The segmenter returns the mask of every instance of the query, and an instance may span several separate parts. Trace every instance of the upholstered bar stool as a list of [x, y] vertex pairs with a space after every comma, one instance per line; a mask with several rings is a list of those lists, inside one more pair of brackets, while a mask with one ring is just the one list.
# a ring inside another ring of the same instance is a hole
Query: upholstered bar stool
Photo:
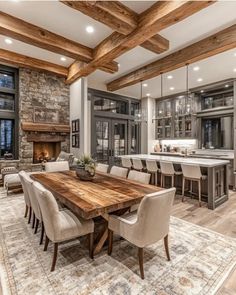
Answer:
[[109, 165], [100, 163], [98, 163], [96, 169], [96, 171], [104, 173], [107, 173], [108, 171]]
[[201, 206], [201, 180], [203, 180], [207, 179], [207, 177], [206, 175], [202, 175], [201, 170], [199, 165], [193, 165], [185, 164], [181, 164], [182, 172], [183, 172], [182, 189], [182, 201], [184, 201], [185, 182], [187, 180], [189, 180], [191, 185], [191, 192], [192, 190], [192, 181], [194, 181], [198, 183], [198, 188], [199, 204], [200, 208]]
[[142, 161], [138, 158], [132, 158], [133, 165], [133, 169], [134, 169], [138, 171], [143, 171], [143, 166]]
[[121, 160], [122, 167], [126, 168], [130, 170], [132, 169], [132, 162], [130, 158], [122, 157]]
[[174, 167], [172, 162], [162, 161], [160, 161], [160, 165], [161, 179], [161, 187], [164, 187], [165, 183], [165, 177], [171, 177], [171, 186], [174, 187], [174, 179], [175, 175], [182, 175], [182, 172], [180, 171], [175, 171]]
[[157, 162], [154, 160], [146, 160], [146, 166], [147, 172], [151, 174], [152, 175], [154, 175], [155, 181], [155, 185], [157, 185], [157, 173], [160, 171], [157, 165]]

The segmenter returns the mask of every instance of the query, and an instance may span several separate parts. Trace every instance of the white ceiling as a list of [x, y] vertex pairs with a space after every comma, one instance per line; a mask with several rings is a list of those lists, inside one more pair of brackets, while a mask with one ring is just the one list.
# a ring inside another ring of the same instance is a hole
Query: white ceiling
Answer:
[[[119, 72], [115, 74], [109, 74], [98, 70], [94, 73], [90, 75], [88, 79], [90, 87], [106, 89], [104, 84], [145, 64], [163, 57], [200, 39], [224, 28], [236, 23], [236, 0], [234, 1], [220, 1], [197, 13], [183, 21], [172, 26], [160, 32], [160, 34], [170, 40], [170, 49], [163, 54], [159, 55], [153, 53], [141, 47], [137, 47], [116, 59], [120, 64]], [[57, 1], [0, 1], [0, 10], [34, 24], [90, 47], [94, 47], [112, 32], [108, 27], [79, 12], [72, 9]], [[201, 76], [204, 84], [218, 80], [222, 80], [229, 77], [236, 76], [232, 69], [236, 67], [236, 57], [234, 57], [234, 51], [230, 51], [198, 63], [200, 70], [199, 72], [191, 72], [190, 79], [190, 86], [194, 87], [200, 84], [195, 85], [196, 79]], [[23, 54], [55, 63], [67, 66], [74, 60], [67, 58], [65, 63], [60, 60], [60, 55], [14, 40], [12, 45], [5, 44], [4, 40], [5, 36], [0, 36], [0, 47]], [[175, 87], [175, 91], [171, 91], [171, 93], [185, 90], [185, 69], [180, 69], [173, 72], [173, 79], [168, 81], [164, 78], [165, 95], [169, 94], [169, 86]], [[138, 13], [142, 12], [153, 4], [156, 1], [121, 1], [126, 5]], [[161, 84], [158, 77], [148, 81], [149, 87], [144, 91], [156, 97], [159, 96], [158, 87]], [[119, 93], [125, 94], [131, 96], [140, 97], [140, 85], [136, 85], [119, 90]], [[87, 25], [92, 25], [96, 31], [92, 34], [86, 33], [85, 29]]]

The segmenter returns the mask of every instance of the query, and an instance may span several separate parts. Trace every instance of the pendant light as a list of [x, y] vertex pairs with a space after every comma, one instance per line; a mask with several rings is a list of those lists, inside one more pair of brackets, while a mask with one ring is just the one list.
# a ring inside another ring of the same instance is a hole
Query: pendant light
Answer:
[[185, 113], [188, 114], [191, 112], [191, 107], [190, 102], [191, 100], [189, 88], [189, 64], [186, 64], [186, 104], [185, 104], [186, 106]]
[[[146, 122], [147, 122], [146, 114], [146, 110], [142, 108], [142, 105], [141, 108], [137, 110], [135, 110], [135, 122], [141, 122], [139, 123]], [[142, 101], [143, 95], [143, 84], [141, 80], [140, 85], [140, 101]]]

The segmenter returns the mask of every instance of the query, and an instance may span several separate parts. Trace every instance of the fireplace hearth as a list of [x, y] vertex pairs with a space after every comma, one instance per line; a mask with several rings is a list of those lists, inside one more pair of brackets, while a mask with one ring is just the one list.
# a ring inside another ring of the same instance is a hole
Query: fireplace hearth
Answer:
[[55, 161], [59, 154], [61, 150], [61, 142], [34, 142], [33, 145], [33, 163], [41, 163], [47, 161]]

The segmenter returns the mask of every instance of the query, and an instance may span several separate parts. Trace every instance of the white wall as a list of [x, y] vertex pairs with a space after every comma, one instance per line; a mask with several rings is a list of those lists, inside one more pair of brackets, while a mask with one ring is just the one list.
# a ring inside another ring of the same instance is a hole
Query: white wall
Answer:
[[70, 89], [70, 122], [76, 119], [80, 119], [80, 148], [72, 148], [72, 139], [70, 142], [70, 151], [77, 157], [85, 153], [88, 154], [90, 153], [90, 149], [91, 127], [91, 112], [90, 101], [88, 101], [87, 88], [87, 78], [82, 78], [71, 84]]

